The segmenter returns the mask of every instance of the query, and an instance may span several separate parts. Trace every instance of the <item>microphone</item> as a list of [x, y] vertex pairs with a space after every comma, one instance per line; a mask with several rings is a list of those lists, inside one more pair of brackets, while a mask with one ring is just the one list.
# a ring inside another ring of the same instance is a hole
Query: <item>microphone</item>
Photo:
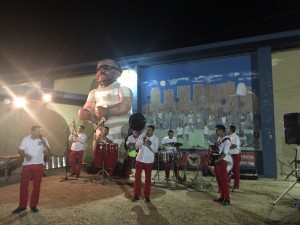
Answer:
[[42, 135], [40, 135], [40, 139], [42, 144], [45, 146], [46, 143]]

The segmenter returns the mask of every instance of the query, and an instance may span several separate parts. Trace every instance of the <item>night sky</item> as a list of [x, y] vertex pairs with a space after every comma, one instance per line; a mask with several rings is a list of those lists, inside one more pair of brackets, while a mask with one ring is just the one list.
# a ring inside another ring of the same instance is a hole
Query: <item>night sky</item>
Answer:
[[[109, 1], [112, 3], [102, 3], [105, 1], [48, 1], [12, 1], [1, 1], [0, 14], [0, 76], [27, 71], [72, 64], [88, 62], [106, 58], [115, 58], [192, 46], [270, 33], [300, 29], [300, 1], [273, 1], [269, 0], [253, 1], [239, 1], [239, 4], [227, 3], [228, 1], [190, 1], [142, 1], [127, 3], [127, 1]], [[194, 4], [198, 2], [199, 6]]]

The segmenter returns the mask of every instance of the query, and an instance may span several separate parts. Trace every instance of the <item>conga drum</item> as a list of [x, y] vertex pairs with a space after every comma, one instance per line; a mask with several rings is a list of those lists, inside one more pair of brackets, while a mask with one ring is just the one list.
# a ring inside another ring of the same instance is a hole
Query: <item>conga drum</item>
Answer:
[[97, 142], [96, 147], [94, 150], [94, 166], [97, 168], [103, 168], [103, 164], [104, 156], [106, 149], [106, 144], [104, 143], [98, 143]]
[[105, 168], [111, 176], [113, 175], [113, 171], [115, 167], [118, 156], [118, 145], [117, 143], [113, 143], [111, 144], [107, 143], [106, 146], [106, 153]]

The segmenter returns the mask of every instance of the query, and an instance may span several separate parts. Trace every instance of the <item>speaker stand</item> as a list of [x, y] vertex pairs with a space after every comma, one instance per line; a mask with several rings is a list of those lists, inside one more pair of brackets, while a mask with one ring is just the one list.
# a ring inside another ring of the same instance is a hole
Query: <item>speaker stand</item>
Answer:
[[298, 144], [297, 149], [295, 149], [295, 156], [294, 160], [290, 163], [290, 165], [294, 163], [294, 169], [286, 176], [285, 180], [287, 180], [294, 172], [295, 177], [298, 178], [299, 176], [299, 168], [300, 158], [299, 160], [300, 154], [299, 146]]
[[[298, 183], [300, 183], [300, 177], [297, 177], [296, 181], [294, 181], [294, 183], [276, 199], [273, 204], [274, 205], [285, 195]], [[297, 148], [296, 159], [297, 165], [299, 161], [300, 163], [300, 146], [298, 143]]]

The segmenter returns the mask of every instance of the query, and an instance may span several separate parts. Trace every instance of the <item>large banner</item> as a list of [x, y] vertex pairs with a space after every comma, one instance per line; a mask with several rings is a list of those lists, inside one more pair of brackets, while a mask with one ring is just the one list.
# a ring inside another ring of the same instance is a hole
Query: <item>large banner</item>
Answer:
[[237, 133], [240, 137], [242, 150], [250, 150], [259, 149], [259, 112], [258, 77], [255, 65], [255, 55], [247, 55], [235, 56], [215, 59], [189, 62], [165, 65], [145, 67], [141, 68], [140, 84], [141, 88], [141, 94], [142, 112], [145, 116], [148, 124], [152, 124], [157, 128], [155, 134], [161, 139], [166, 136], [169, 129], [173, 130], [178, 142], [182, 144], [182, 148], [208, 147], [216, 141], [216, 137], [214, 127], [218, 124], [222, 124], [227, 128], [230, 124], [237, 126]]

